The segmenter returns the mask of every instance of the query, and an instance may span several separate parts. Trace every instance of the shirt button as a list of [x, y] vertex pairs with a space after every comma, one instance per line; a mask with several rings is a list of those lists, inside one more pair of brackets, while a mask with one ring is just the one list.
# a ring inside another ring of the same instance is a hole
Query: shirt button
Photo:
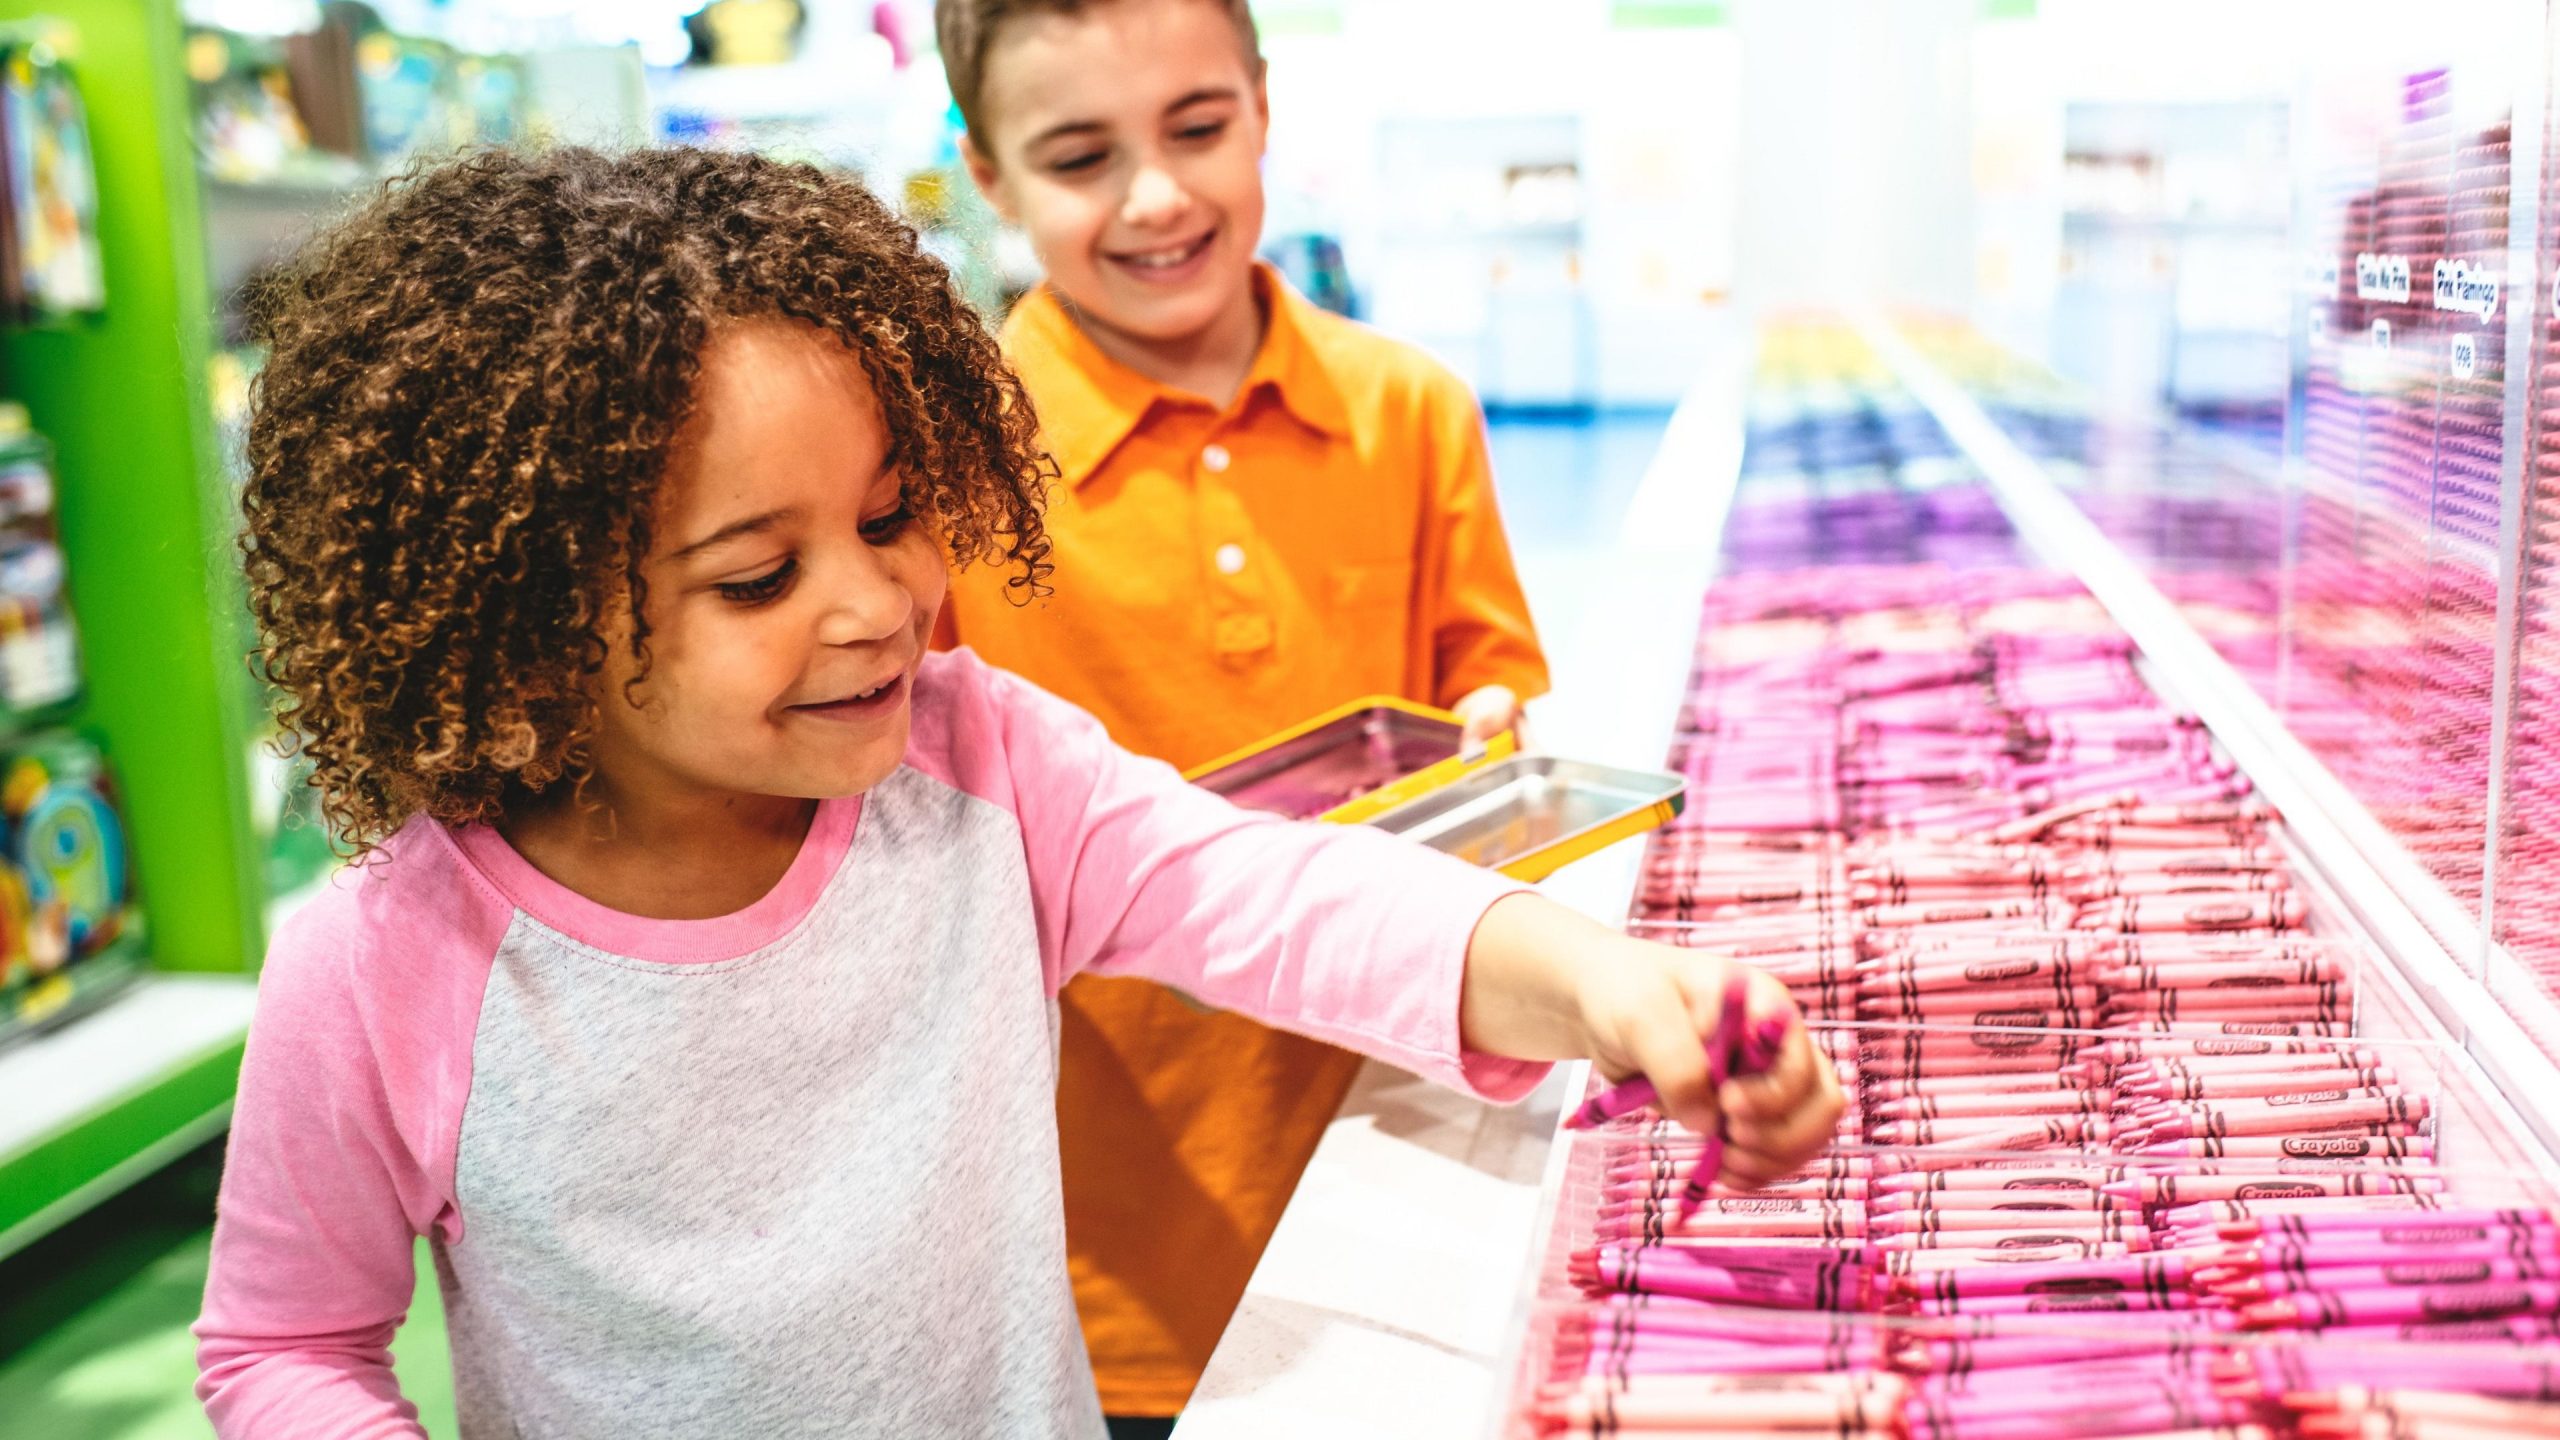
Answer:
[[1241, 545], [1230, 543], [1218, 548], [1214, 555], [1215, 567], [1223, 574], [1232, 576], [1240, 573], [1245, 567], [1247, 556]]
[[1225, 473], [1231, 462], [1231, 454], [1224, 446], [1213, 443], [1205, 447], [1201, 453], [1201, 465], [1212, 474]]

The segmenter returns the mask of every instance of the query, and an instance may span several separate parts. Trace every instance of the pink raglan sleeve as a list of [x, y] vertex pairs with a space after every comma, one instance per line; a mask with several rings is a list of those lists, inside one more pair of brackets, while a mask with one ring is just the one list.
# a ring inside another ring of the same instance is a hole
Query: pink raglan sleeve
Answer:
[[221, 1437], [410, 1437], [424, 1434], [394, 1378], [389, 1346], [414, 1294], [414, 1238], [437, 1231], [452, 1239], [451, 1135], [460, 1104], [450, 1032], [453, 987], [465, 977], [422, 975], [417, 968], [447, 958], [432, 937], [452, 937], [455, 915], [414, 914], [409, 934], [428, 941], [409, 954], [409, 974], [384, 953], [385, 904], [356, 901], [357, 884], [327, 894], [277, 933], [262, 973], [221, 1187], [204, 1310], [198, 1323], [199, 1397]]
[[1463, 1051], [1458, 1007], [1467, 947], [1487, 907], [1526, 886], [1365, 828], [1289, 822], [1241, 811], [1185, 782], [1169, 767], [1119, 749], [1090, 715], [966, 654], [957, 657], [987, 689], [1027, 853], [1051, 989], [1078, 973], [1146, 976], [1208, 1003], [1372, 1056], [1489, 1099], [1511, 1101], [1532, 1090], [1549, 1068]]

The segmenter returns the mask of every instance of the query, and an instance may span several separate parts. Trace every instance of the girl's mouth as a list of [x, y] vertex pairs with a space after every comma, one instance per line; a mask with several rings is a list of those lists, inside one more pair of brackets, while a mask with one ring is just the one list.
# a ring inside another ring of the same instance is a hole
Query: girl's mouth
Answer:
[[845, 722], [866, 720], [893, 711], [905, 700], [911, 672], [903, 670], [889, 680], [868, 690], [836, 700], [788, 707], [792, 712], [824, 720]]

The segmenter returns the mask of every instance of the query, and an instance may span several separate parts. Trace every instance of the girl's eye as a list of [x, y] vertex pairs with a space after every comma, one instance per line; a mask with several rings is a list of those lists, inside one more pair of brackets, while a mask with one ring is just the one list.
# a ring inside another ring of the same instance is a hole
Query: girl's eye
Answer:
[[765, 574], [743, 581], [717, 584], [714, 588], [723, 599], [743, 605], [761, 604], [779, 596], [797, 571], [798, 563], [796, 559], [787, 559]]
[[896, 510], [864, 522], [861, 527], [863, 538], [873, 545], [884, 545], [896, 539], [914, 519], [913, 506], [902, 502]]
[[1074, 154], [1051, 162], [1049, 167], [1055, 174], [1074, 174], [1089, 171], [1100, 165], [1106, 157], [1104, 153], [1099, 150]]

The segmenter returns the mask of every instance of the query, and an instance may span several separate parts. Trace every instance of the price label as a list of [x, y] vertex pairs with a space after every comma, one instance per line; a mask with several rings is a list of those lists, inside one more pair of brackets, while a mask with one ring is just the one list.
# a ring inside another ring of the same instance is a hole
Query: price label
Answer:
[[2377, 317], [2371, 324], [2370, 337], [2371, 348], [2377, 353], [2387, 354], [2392, 346], [2392, 332], [2391, 321]]
[[2478, 344], [2476, 335], [2469, 332], [2455, 333], [2450, 339], [2449, 356], [2450, 373], [2454, 379], [2466, 381], [2476, 378], [2478, 363]]

